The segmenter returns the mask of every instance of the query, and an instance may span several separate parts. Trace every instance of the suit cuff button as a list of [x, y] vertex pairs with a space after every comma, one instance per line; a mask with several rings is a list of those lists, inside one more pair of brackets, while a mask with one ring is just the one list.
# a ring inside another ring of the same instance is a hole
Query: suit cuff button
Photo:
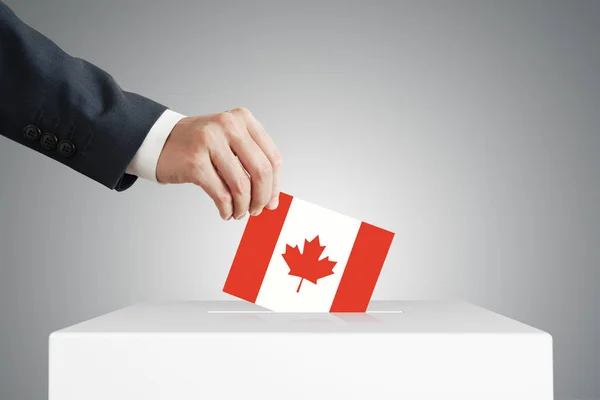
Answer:
[[58, 140], [56, 136], [50, 133], [44, 133], [41, 137], [40, 141], [43, 148], [47, 150], [54, 150], [58, 144]]
[[37, 126], [33, 125], [28, 125], [23, 128], [23, 136], [27, 139], [31, 141], [35, 140], [40, 136], [41, 132], [39, 128]]
[[57, 148], [59, 155], [65, 158], [69, 158], [73, 156], [75, 153], [75, 146], [72, 142], [67, 140], [64, 140], [59, 143]]

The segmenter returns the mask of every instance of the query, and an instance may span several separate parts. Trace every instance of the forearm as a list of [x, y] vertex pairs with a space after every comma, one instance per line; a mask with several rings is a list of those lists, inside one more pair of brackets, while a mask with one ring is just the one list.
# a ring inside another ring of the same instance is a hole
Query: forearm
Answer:
[[48, 39], [19, 20], [15, 14], [0, 2], [0, 131], [4, 136], [62, 163], [112, 189], [123, 190], [132, 184], [136, 177], [125, 173], [128, 167], [147, 135], [166, 107], [139, 95], [122, 90], [109, 74], [88, 62], [69, 55]]

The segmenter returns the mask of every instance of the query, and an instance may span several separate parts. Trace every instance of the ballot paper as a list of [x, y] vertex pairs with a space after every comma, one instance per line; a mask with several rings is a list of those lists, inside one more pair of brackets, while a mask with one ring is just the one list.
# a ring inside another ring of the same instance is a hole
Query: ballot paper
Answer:
[[373, 225], [297, 198], [285, 193], [280, 193], [278, 209], [265, 210], [257, 216], [249, 217], [223, 289], [225, 293], [277, 312], [362, 312], [366, 311], [393, 239], [394, 233]]

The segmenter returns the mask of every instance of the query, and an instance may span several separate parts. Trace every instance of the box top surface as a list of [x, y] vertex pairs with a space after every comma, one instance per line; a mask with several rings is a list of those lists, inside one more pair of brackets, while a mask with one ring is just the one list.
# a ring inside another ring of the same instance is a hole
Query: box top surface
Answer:
[[170, 302], [143, 303], [124, 308], [55, 332], [55, 334], [82, 333], [205, 333], [228, 332], [234, 333], [251, 332], [263, 333], [276, 332], [311, 332], [354, 333], [358, 332], [385, 333], [545, 333], [537, 329], [474, 305], [458, 301], [372, 301], [366, 313], [277, 313], [266, 310], [253, 304], [239, 301], [184, 301]]

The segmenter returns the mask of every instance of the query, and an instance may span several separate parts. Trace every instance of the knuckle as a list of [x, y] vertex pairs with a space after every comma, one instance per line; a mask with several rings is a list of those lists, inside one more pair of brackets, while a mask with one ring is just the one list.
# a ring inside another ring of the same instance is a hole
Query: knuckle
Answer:
[[227, 134], [229, 139], [232, 144], [233, 145], [237, 147], [241, 147], [246, 144], [248, 139], [247, 132], [235, 129], [234, 130], [230, 130]]
[[271, 175], [272, 171], [272, 168], [270, 163], [266, 162], [258, 165], [256, 169], [257, 174], [257, 178], [262, 180], [267, 178]]
[[216, 114], [214, 118], [215, 122], [220, 125], [227, 130], [228, 130], [235, 125], [235, 117], [232, 113], [226, 112], [222, 112], [217, 114]]
[[274, 168], [278, 168], [277, 169], [282, 167], [283, 161], [281, 154], [278, 150], [277, 152], [274, 153], [272, 157], [272, 164]]
[[230, 205], [232, 201], [232, 198], [231, 194], [227, 191], [224, 190], [217, 193], [217, 197], [216, 199], [217, 203], [223, 207], [226, 206]]
[[249, 192], [250, 188], [250, 182], [248, 178], [245, 174], [240, 174], [240, 175], [236, 177], [234, 184], [233, 191], [235, 195], [239, 196], [243, 196], [247, 194]]
[[250, 119], [254, 117], [253, 116], [251, 112], [247, 108], [241, 107], [239, 107], [235, 109], [232, 111], [246, 119]]

